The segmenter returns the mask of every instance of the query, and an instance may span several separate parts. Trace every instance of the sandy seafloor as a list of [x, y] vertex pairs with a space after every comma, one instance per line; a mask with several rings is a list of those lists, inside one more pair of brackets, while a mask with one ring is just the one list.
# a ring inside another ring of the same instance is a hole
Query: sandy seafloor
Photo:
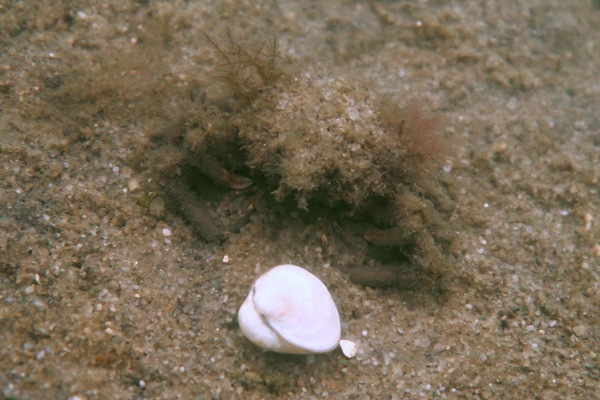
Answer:
[[[119, 399], [132, 398], [189, 399], [350, 398], [359, 399], [465, 398], [600, 399], [600, 28], [600, 6], [596, 0], [492, 1], [178, 1], [88, 0], [57, 3], [52, 1], [0, 1], [0, 390], [5, 399]], [[139, 198], [152, 195], [151, 177], [135, 167], [136, 152], [148, 142], [149, 132], [165, 118], [152, 99], [166, 96], [175, 109], [189, 82], [205, 81], [218, 62], [204, 33], [221, 38], [229, 28], [237, 36], [258, 40], [276, 36], [283, 56], [298, 65], [322, 69], [324, 74], [355, 76], [394, 97], [413, 96], [447, 119], [447, 134], [455, 144], [450, 165], [459, 189], [454, 217], [461, 244], [456, 256], [456, 274], [442, 298], [432, 295], [428, 289], [370, 289], [354, 284], [338, 267], [361, 257], [330, 238], [328, 247], [314, 227], [291, 222], [272, 234], [259, 214], [222, 244], [204, 243], [178, 214], [145, 208]], [[286, 356], [262, 352], [243, 337], [234, 317], [256, 275], [285, 261], [305, 266], [325, 281], [340, 309], [344, 337], [359, 343], [359, 356], [347, 360], [340, 351], [314, 356]], [[130, 78], [96, 88], [88, 75], [117, 60]], [[128, 57], [144, 44], [153, 55], [150, 62], [127, 66]], [[81, 96], [52, 96], [68, 84], [81, 86]]]

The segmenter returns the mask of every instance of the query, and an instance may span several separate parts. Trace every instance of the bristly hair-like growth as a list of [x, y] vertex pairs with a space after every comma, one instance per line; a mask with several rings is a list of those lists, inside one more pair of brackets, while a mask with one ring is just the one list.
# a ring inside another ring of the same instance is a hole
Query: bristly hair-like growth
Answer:
[[257, 47], [253, 48], [239, 43], [233, 38], [232, 33], [228, 30], [225, 45], [221, 45], [205, 32], [205, 36], [224, 61], [218, 67], [221, 72], [219, 77], [225, 87], [231, 91], [231, 95], [238, 99], [242, 107], [251, 102], [258, 92], [270, 86], [285, 74], [279, 63], [277, 40], [275, 36], [271, 43], [263, 42]]

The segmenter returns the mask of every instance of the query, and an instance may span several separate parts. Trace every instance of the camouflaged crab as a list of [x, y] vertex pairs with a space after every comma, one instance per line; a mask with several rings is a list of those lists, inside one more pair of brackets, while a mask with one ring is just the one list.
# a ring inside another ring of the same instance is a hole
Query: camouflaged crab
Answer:
[[[449, 177], [441, 171], [447, 143], [439, 133], [440, 119], [411, 103], [400, 108], [365, 85], [312, 68], [296, 71], [282, 66], [275, 41], [268, 46], [244, 47], [230, 40], [223, 46], [208, 38], [223, 62], [218, 70], [221, 74], [218, 84], [207, 90], [205, 103], [185, 133], [185, 154], [179, 167], [183, 179], [170, 181], [166, 186], [181, 211], [206, 239], [223, 238], [246, 223], [253, 204], [252, 197], [262, 193], [281, 201], [292, 199], [299, 209], [318, 212], [334, 222], [330, 233], [363, 248], [373, 256], [372, 262], [353, 267], [349, 273], [358, 282], [369, 285], [403, 285], [425, 280], [437, 280], [452, 270], [449, 249], [454, 237], [449, 221], [455, 204], [450, 193]], [[210, 186], [223, 188], [212, 200]]]

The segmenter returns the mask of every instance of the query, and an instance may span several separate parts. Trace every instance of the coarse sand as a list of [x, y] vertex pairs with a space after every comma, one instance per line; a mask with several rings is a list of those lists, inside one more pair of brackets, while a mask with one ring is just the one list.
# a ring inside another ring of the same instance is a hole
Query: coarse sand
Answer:
[[[0, 2], [0, 390], [5, 399], [306, 399], [329, 398], [364, 399], [459, 398], [474, 399], [600, 399], [600, 33], [600, 3], [592, 0], [420, 1], [254, 1], [42, 0]], [[373, 288], [356, 285], [344, 271], [354, 264], [369, 264], [369, 255], [347, 244], [336, 228], [305, 219], [295, 209], [257, 210], [241, 228], [220, 242], [203, 241], [161, 193], [153, 162], [177, 168], [179, 152], [173, 146], [204, 97], [216, 98], [215, 74], [221, 62], [206, 34], [218, 41], [229, 34], [258, 43], [277, 39], [278, 51], [296, 66], [352, 78], [393, 100], [416, 99], [447, 121], [444, 133], [454, 145], [443, 168], [455, 180], [456, 208], [451, 217], [458, 239], [453, 256], [455, 271], [442, 294], [428, 286]], [[304, 266], [325, 282], [340, 310], [343, 338], [358, 343], [358, 355], [348, 360], [339, 349], [324, 355], [296, 356], [261, 352], [242, 335], [235, 316], [255, 277], [271, 267], [287, 263]]]

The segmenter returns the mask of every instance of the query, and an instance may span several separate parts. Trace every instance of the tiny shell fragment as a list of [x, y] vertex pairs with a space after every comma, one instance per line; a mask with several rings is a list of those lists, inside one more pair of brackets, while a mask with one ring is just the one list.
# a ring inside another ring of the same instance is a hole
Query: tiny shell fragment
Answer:
[[339, 344], [342, 351], [344, 355], [348, 358], [352, 358], [357, 355], [358, 348], [357, 344], [355, 342], [348, 340], [342, 339]]

